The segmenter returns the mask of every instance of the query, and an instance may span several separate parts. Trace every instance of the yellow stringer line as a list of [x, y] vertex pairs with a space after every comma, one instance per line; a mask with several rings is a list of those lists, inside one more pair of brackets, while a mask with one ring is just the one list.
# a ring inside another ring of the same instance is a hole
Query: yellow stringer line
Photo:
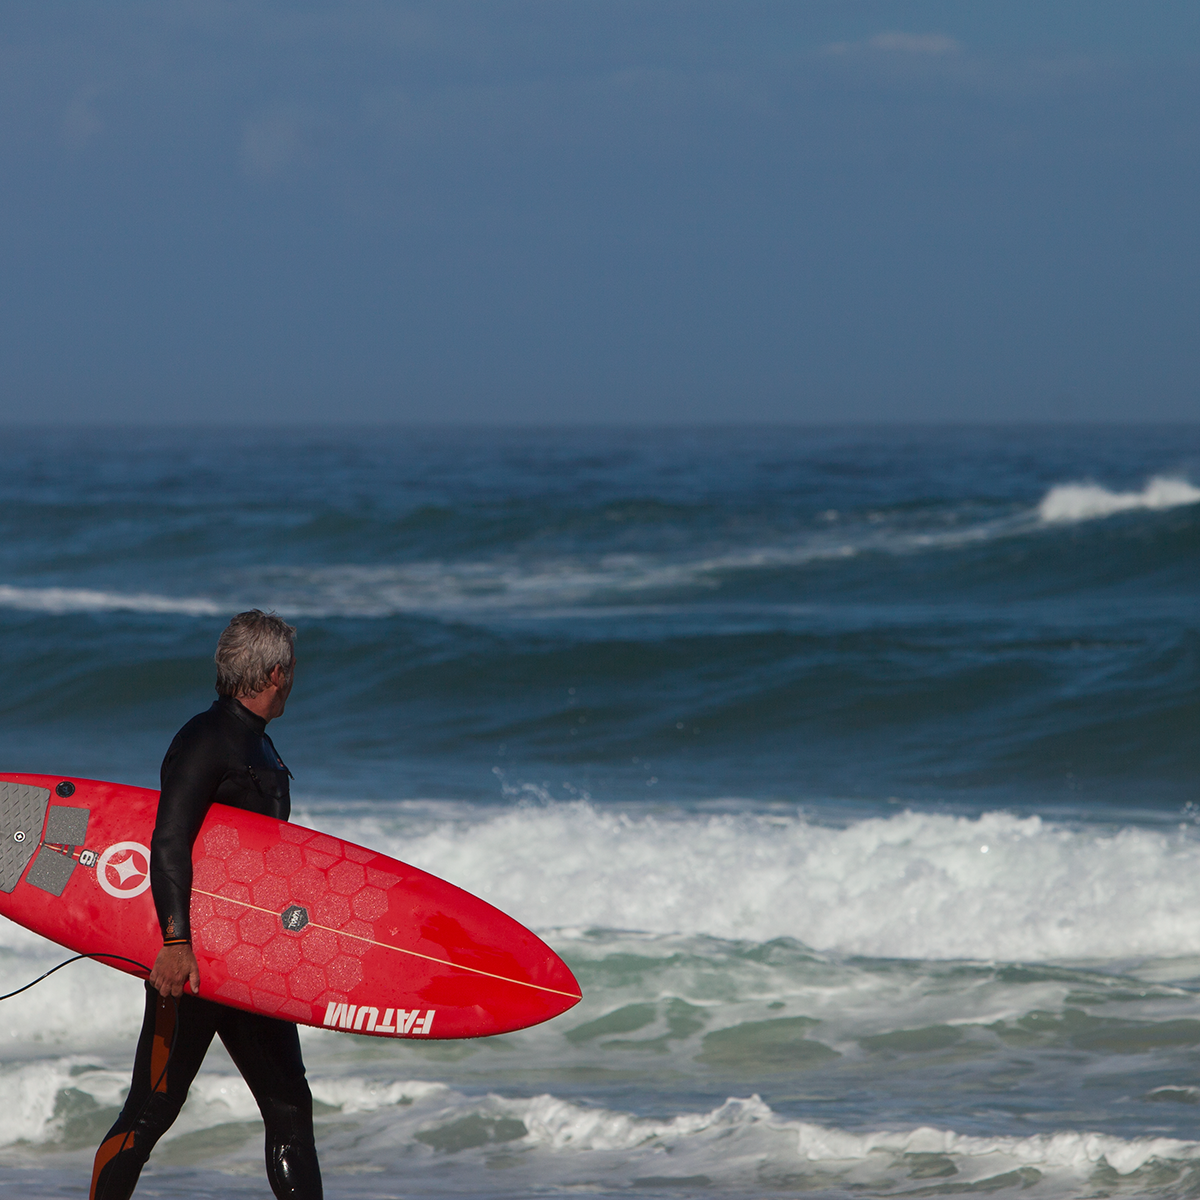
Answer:
[[[352, 933], [323, 926], [310, 921], [308, 927], [322, 930], [338, 936], [354, 938], [372, 945], [447, 966], [453, 969], [465, 971], [501, 981], [575, 999], [582, 999], [581, 995], [503, 976], [465, 965], [455, 963], [411, 950], [381, 942]], [[218, 900], [239, 905], [265, 913], [277, 919], [281, 914], [245, 901], [193, 888], [193, 892]]]

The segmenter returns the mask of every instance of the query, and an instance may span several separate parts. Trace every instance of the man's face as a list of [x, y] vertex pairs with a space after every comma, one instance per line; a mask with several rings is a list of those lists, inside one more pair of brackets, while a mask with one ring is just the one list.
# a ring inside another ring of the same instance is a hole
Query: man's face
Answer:
[[295, 665], [293, 661], [293, 666], [290, 675], [286, 674], [281, 666], [277, 665], [272, 672], [271, 682], [277, 689], [272, 699], [271, 710], [273, 719], [283, 714], [294, 680]]

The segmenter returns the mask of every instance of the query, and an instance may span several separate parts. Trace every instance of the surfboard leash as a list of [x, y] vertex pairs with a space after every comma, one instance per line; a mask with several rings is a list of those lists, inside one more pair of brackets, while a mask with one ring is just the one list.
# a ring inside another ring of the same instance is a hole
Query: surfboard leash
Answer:
[[84, 959], [113, 959], [125, 962], [144, 970], [149, 976], [150, 970], [143, 963], [119, 954], [100, 952], [75, 955], [55, 966], [29, 983], [4, 995], [0, 995], [0, 1002], [16, 996], [32, 988], [66, 966]]

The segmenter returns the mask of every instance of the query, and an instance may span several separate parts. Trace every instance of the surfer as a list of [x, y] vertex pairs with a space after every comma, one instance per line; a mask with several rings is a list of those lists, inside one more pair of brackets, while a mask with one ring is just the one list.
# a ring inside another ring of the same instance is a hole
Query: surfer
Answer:
[[128, 1200], [153, 1147], [175, 1120], [214, 1035], [218, 1035], [252, 1091], [266, 1125], [266, 1169], [273, 1192], [281, 1200], [322, 1200], [322, 1187], [312, 1128], [312, 1105], [295, 1024], [198, 998], [199, 966], [191, 946], [189, 916], [192, 879], [192, 844], [211, 803], [218, 802], [285, 820], [290, 814], [289, 772], [266, 733], [266, 724], [283, 713], [295, 673], [294, 629], [275, 615], [253, 610], [236, 615], [221, 635], [216, 652], [218, 700], [183, 726], [169, 747], [161, 769], [161, 792], [151, 848], [151, 887], [164, 941], [146, 985], [145, 1016], [137, 1047], [130, 1091], [121, 1113], [96, 1152], [90, 1200]]

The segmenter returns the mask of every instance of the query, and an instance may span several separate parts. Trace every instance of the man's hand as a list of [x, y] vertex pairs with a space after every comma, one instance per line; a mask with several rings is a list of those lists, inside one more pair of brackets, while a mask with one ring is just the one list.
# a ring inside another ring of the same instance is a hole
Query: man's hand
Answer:
[[197, 960], [189, 943], [175, 943], [161, 947], [149, 976], [149, 981], [163, 997], [171, 996], [180, 997], [183, 993], [185, 983], [189, 984], [192, 995], [198, 994], [200, 977]]

